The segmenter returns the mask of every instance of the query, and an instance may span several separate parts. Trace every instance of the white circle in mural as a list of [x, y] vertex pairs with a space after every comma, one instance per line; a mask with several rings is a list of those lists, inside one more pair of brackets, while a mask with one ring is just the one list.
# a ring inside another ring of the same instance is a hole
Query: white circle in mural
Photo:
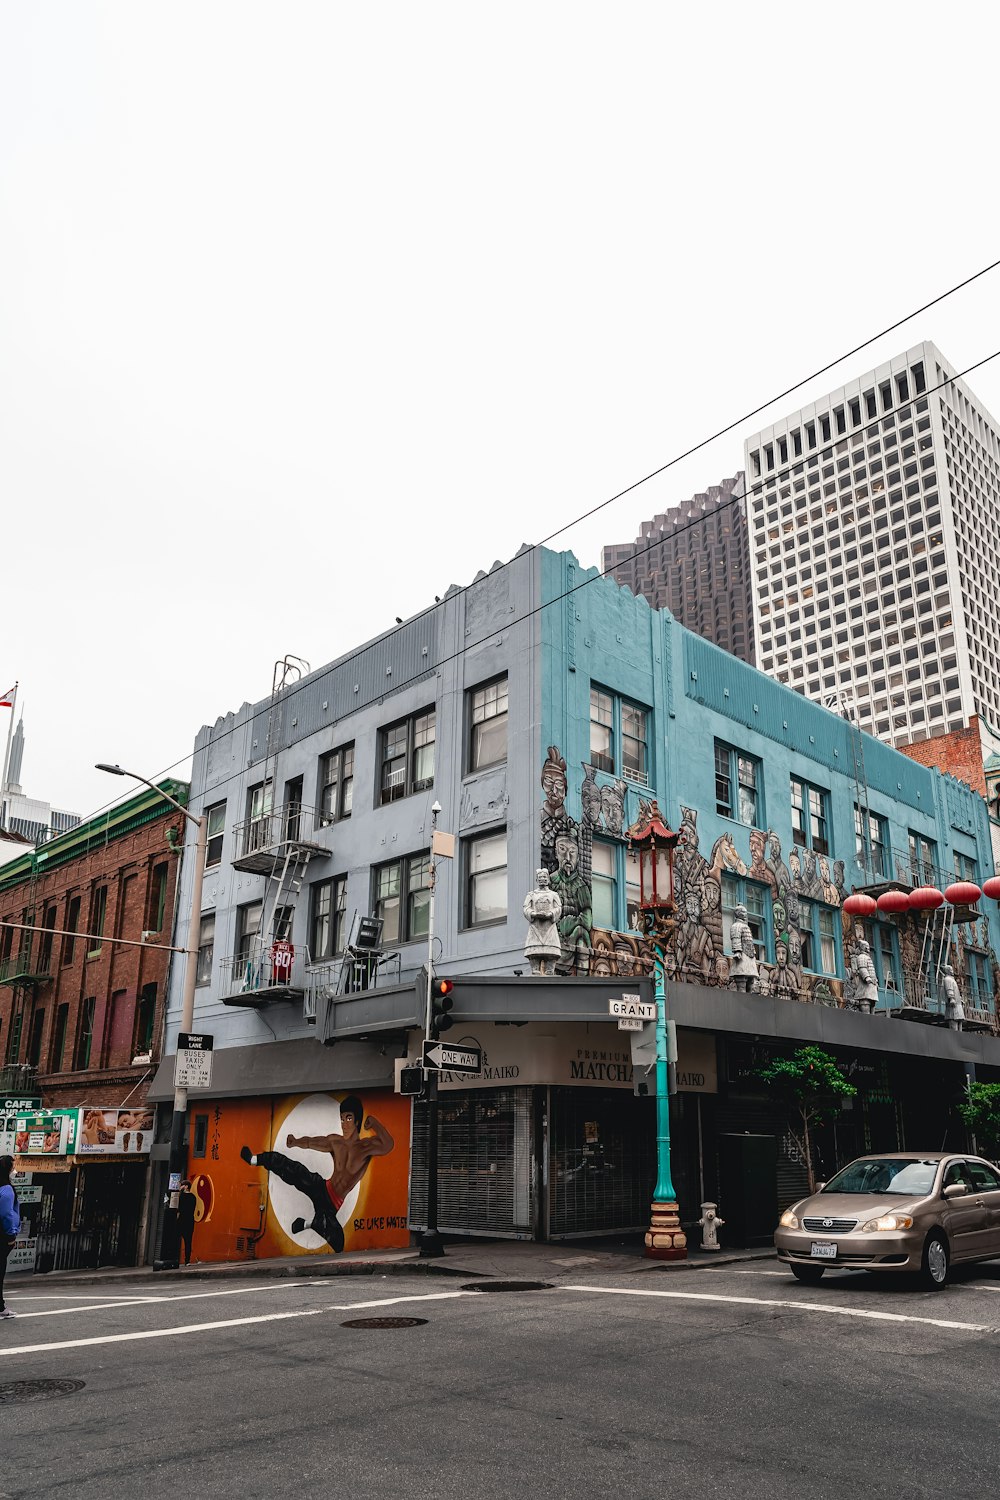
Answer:
[[[340, 1133], [340, 1102], [328, 1094], [314, 1094], [301, 1101], [282, 1119], [276, 1121], [271, 1150], [299, 1163], [326, 1181], [333, 1172], [333, 1159], [329, 1153], [286, 1146], [288, 1134], [298, 1137]], [[307, 1227], [297, 1234], [292, 1231], [292, 1221], [300, 1217], [311, 1223], [314, 1211], [309, 1199], [298, 1189], [286, 1183], [272, 1170], [268, 1175], [268, 1191], [271, 1208], [283, 1231], [299, 1248], [318, 1251], [327, 1248], [327, 1242], [316, 1232]], [[336, 1217], [345, 1226], [353, 1214], [360, 1190], [359, 1183], [347, 1195]]]

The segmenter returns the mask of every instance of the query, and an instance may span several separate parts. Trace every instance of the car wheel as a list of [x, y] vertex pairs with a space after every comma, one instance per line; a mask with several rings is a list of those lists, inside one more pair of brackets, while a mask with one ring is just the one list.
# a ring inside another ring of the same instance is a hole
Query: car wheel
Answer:
[[806, 1285], [816, 1285], [820, 1283], [824, 1273], [824, 1267], [792, 1263], [790, 1268], [796, 1280]]
[[947, 1283], [950, 1265], [948, 1246], [944, 1237], [939, 1231], [934, 1231], [929, 1234], [925, 1243], [922, 1258], [921, 1282], [926, 1289], [937, 1291], [944, 1289]]

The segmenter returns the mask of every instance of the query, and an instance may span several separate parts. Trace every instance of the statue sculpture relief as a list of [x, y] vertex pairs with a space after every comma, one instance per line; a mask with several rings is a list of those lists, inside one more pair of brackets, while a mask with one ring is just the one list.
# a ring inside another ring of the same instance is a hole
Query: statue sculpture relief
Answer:
[[965, 1017], [964, 1005], [958, 983], [954, 975], [953, 967], [948, 964], [943, 967], [942, 974], [942, 987], [945, 1003], [945, 1007], [949, 1028], [955, 1030], [961, 1030]]
[[877, 973], [868, 942], [862, 938], [857, 941], [851, 967], [855, 982], [853, 1003], [856, 1009], [871, 1014], [875, 1008], [878, 998], [878, 988]]
[[759, 979], [759, 972], [752, 930], [747, 919], [747, 908], [740, 904], [735, 907], [730, 929], [730, 939], [731, 955], [729, 976], [736, 988], [751, 992]]
[[529, 893], [524, 902], [523, 912], [530, 925], [524, 951], [533, 973], [544, 975], [555, 970], [555, 963], [561, 957], [562, 947], [558, 924], [562, 911], [562, 903], [558, 894], [551, 889], [548, 870], [541, 868], [536, 873], [536, 888]]

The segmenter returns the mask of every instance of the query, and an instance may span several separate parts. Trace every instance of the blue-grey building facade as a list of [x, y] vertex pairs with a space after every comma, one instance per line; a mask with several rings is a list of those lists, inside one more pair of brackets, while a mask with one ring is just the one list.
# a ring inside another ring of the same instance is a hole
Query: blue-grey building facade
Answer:
[[[462, 1176], [463, 1107], [500, 1089], [515, 1121], [480, 1175], [511, 1182], [489, 1214], [469, 1192], [445, 1203], [444, 1226], [551, 1235], [641, 1225], [634, 1194], [613, 1188], [650, 1170], [650, 1101], [637, 1097], [628, 1041], [608, 1019], [608, 995], [651, 986], [652, 954], [639, 926], [636, 871], [626, 832], [652, 799], [680, 838], [673, 863], [677, 927], [667, 955], [667, 1003], [682, 1026], [676, 1130], [683, 1212], [690, 1218], [705, 1192], [716, 1191], [714, 1135], [759, 1124], [777, 1138], [779, 1192], [802, 1168], [752, 1075], [767, 1050], [823, 1039], [866, 1085], [828, 1152], [918, 1142], [906, 1122], [906, 1097], [937, 1093], [945, 1126], [964, 1068], [999, 1066], [990, 902], [862, 922], [843, 913], [846, 895], [979, 879], [993, 869], [987, 806], [964, 784], [918, 764], [693, 634], [569, 554], [528, 548], [392, 631], [297, 681], [279, 672], [276, 693], [202, 728], [194, 745], [191, 808], [209, 811], [209, 857], [200, 927], [195, 1029], [214, 1035], [217, 1096], [393, 1087], [396, 1063], [414, 1055], [424, 1016], [432, 828], [455, 835], [454, 857], [437, 859], [433, 914], [435, 970], [456, 980], [456, 1034], [475, 1036], [503, 1071], [454, 1090], [455, 1173]], [[521, 907], [543, 866], [560, 896], [562, 952], [553, 978], [532, 978], [523, 955], [528, 926]], [[748, 909], [755, 973], [748, 991], [733, 983], [731, 927], [737, 905]], [[962, 1030], [943, 1025], [943, 963], [958, 975], [967, 1014]], [[869, 943], [879, 990], [872, 1015], [856, 971], [860, 942]], [[167, 1053], [174, 1050], [184, 973], [176, 965], [170, 992]], [[420, 1109], [414, 1115], [412, 1221], [420, 1222]], [[178, 903], [182, 946], [193, 865], [187, 851]], [[360, 946], [362, 917], [381, 923], [375, 950]], [[609, 1123], [595, 1119], [606, 1092]], [[166, 1067], [154, 1089], [170, 1094]]]

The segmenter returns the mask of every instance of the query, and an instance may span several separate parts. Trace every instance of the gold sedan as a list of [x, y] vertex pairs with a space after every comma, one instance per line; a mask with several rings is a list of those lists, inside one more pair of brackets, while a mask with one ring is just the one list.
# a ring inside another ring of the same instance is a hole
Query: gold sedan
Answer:
[[782, 1214], [774, 1238], [778, 1257], [799, 1281], [816, 1285], [827, 1269], [856, 1269], [869, 1271], [916, 1273], [928, 1289], [939, 1290], [946, 1286], [950, 1265], [1000, 1257], [1000, 1170], [983, 1159], [965, 1154], [932, 1153], [890, 1153], [859, 1158]]

